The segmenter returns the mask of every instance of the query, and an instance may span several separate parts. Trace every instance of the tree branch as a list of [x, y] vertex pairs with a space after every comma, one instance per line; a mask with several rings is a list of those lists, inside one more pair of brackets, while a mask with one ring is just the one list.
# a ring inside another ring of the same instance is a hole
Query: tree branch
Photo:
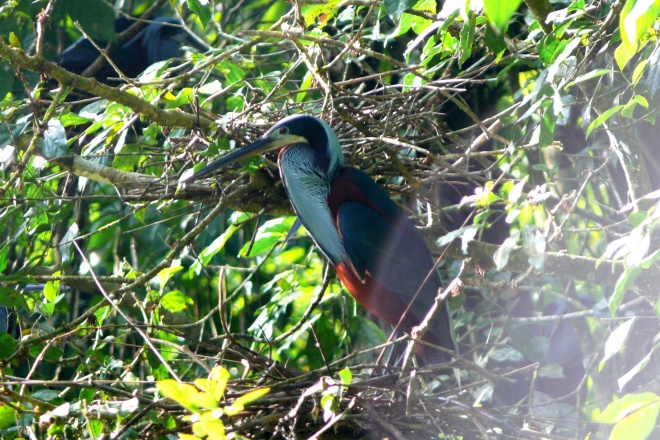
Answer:
[[15, 66], [44, 74], [56, 79], [63, 86], [71, 86], [89, 93], [127, 106], [151, 120], [163, 126], [180, 127], [191, 129], [200, 128], [206, 132], [215, 127], [212, 121], [204, 117], [187, 113], [177, 109], [173, 110], [164, 110], [155, 106], [135, 95], [100, 83], [94, 79], [85, 78], [70, 72], [54, 63], [37, 56], [29, 56], [22, 50], [9, 46], [0, 38], [0, 55]]

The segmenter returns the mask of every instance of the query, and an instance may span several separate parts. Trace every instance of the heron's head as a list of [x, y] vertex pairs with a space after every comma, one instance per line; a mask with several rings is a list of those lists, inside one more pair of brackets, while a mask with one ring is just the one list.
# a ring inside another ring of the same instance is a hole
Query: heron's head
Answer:
[[327, 123], [316, 117], [308, 115], [293, 115], [285, 118], [273, 125], [264, 136], [246, 147], [240, 148], [203, 168], [192, 175], [181, 177], [183, 182], [198, 180], [208, 176], [217, 170], [240, 159], [262, 154], [266, 152], [299, 144], [306, 144], [313, 148], [316, 166], [326, 173], [332, 174], [343, 166], [344, 162], [340, 143], [336, 135]]

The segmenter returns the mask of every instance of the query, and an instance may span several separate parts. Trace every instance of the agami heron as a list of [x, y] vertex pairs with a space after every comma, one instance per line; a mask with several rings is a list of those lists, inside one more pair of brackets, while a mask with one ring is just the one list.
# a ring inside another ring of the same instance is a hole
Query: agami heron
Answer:
[[[433, 257], [418, 231], [402, 211], [367, 174], [356, 168], [345, 166], [340, 143], [335, 133], [327, 123], [315, 117], [307, 115], [292, 115], [278, 122], [259, 140], [212, 163], [191, 176], [181, 178], [182, 182], [196, 180], [209, 176], [218, 169], [240, 159], [280, 148], [278, 166], [288, 196], [299, 219], [323, 253], [334, 266], [340, 279], [350, 294], [367, 310], [387, 322], [409, 332], [423, 320], [432, 306], [441, 286], [441, 280], [435, 268]], [[450, 350], [456, 350], [449, 313], [446, 304], [437, 313], [422, 340]], [[421, 345], [418, 351], [429, 363], [448, 361], [451, 357], [447, 352]]]

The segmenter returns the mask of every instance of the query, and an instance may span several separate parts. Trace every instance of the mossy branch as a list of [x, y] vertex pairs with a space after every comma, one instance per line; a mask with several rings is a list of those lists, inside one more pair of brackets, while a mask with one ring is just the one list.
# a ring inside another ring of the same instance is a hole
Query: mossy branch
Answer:
[[174, 127], [181, 127], [189, 129], [199, 128], [205, 131], [211, 130], [214, 126], [213, 122], [207, 118], [187, 113], [177, 109], [173, 110], [164, 110], [148, 102], [133, 94], [115, 87], [111, 87], [100, 83], [94, 79], [86, 78], [70, 72], [54, 63], [38, 56], [29, 56], [22, 50], [8, 45], [0, 37], [0, 55], [16, 67], [33, 71], [52, 77], [65, 87], [70, 86], [94, 95], [126, 106], [143, 115], [147, 118], [163, 126]]

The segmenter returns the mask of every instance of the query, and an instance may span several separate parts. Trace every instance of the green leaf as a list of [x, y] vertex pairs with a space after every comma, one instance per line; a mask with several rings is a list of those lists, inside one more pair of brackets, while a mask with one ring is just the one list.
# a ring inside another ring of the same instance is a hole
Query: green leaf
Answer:
[[13, 337], [7, 333], [3, 332], [0, 335], [0, 359], [5, 359], [12, 355], [14, 352], [17, 344]]
[[436, 240], [436, 246], [443, 247], [447, 245], [457, 238], [462, 237], [465, 235], [474, 235], [478, 230], [478, 225], [468, 225], [468, 226], [460, 228], [450, 232]]
[[[135, 171], [138, 165], [145, 160], [145, 156], [141, 154], [142, 150], [138, 144], [125, 144], [122, 149], [120, 154], [115, 155], [112, 163], [112, 167], [123, 171]], [[144, 224], [143, 217], [142, 220], [139, 216], [144, 216], [144, 210], [140, 209], [135, 212], [136, 217]], [[141, 211], [141, 213], [137, 212]]]
[[16, 426], [16, 412], [14, 408], [7, 405], [0, 405], [0, 430], [4, 430]]
[[228, 382], [230, 377], [230, 373], [226, 369], [219, 366], [215, 366], [212, 371], [209, 378], [209, 390], [214, 398], [219, 402], [220, 402], [225, 392], [226, 388]]
[[53, 16], [56, 22], [63, 19], [65, 15], [69, 15], [72, 21], [78, 21], [87, 34], [93, 39], [101, 42], [116, 41], [115, 22], [114, 21], [115, 12], [112, 6], [103, 0], [61, 0], [56, 2], [53, 12]]
[[599, 365], [599, 369], [601, 371], [606, 361], [610, 359], [620, 351], [629, 334], [635, 319], [636, 318], [631, 318], [615, 329], [609, 336], [605, 344], [605, 351], [604, 356]]
[[398, 22], [404, 12], [412, 7], [418, 0], [384, 0], [383, 4], [386, 12], [394, 22]]
[[650, 392], [627, 394], [622, 397], [612, 402], [605, 408], [598, 418], [599, 422], [604, 423], [615, 424], [609, 436], [611, 440], [643, 439], [648, 438], [655, 426], [660, 412], [660, 397], [654, 393]]
[[506, 43], [504, 39], [504, 35], [496, 31], [493, 25], [489, 23], [486, 26], [484, 37], [485, 42], [488, 48], [494, 53], [498, 55], [503, 53], [507, 49]]
[[340, 2], [337, 0], [331, 0], [323, 3], [306, 5], [301, 8], [301, 13], [305, 22], [305, 26], [310, 26], [316, 23], [318, 18], [320, 18], [317, 25], [324, 26], [335, 16], [338, 11], [337, 4]]
[[178, 290], [173, 291], [169, 292], [161, 298], [161, 305], [167, 310], [174, 313], [182, 311], [186, 309], [190, 305], [194, 304], [193, 299], [187, 296], [182, 292]]
[[554, 132], [557, 119], [557, 116], [552, 106], [548, 105], [544, 110], [543, 117], [540, 122], [539, 147], [544, 148], [551, 144], [554, 140]]
[[44, 287], [43, 293], [45, 298], [51, 303], [55, 303], [59, 293], [60, 281], [48, 281]]
[[227, 98], [225, 103], [228, 111], [239, 112], [243, 111], [245, 104], [245, 100], [243, 96], [239, 94], [237, 94]]
[[162, 289], [175, 273], [180, 271], [184, 268], [179, 265], [174, 265], [178, 262], [173, 262], [172, 266], [167, 268], [162, 269], [158, 274], [157, 277], [159, 281], [161, 288]]
[[634, 70], [631, 79], [632, 84], [635, 86], [637, 85], [640, 79], [641, 79], [646, 68], [649, 63], [649, 60], [641, 60], [637, 65]]
[[65, 130], [61, 122], [55, 119], [48, 120], [48, 126], [44, 134], [44, 140], [42, 150], [44, 154], [48, 159], [52, 159], [70, 154], [67, 144], [67, 139]]
[[537, 45], [540, 60], [547, 66], [552, 65], [557, 58], [564, 50], [570, 42], [569, 40], [558, 40], [552, 33], [542, 38]]
[[284, 239], [295, 221], [295, 217], [283, 217], [265, 222], [258, 230], [255, 236], [254, 242], [247, 242], [240, 251], [240, 255], [249, 258], [268, 252], [279, 242]]
[[0, 286], [0, 306], [13, 307], [21, 307], [19, 308], [29, 309], [28, 305], [23, 295], [18, 291], [12, 288]]
[[[223, 421], [219, 418], [222, 416], [222, 412], [218, 411], [208, 411], [201, 415], [200, 422], [194, 424], [197, 425], [201, 424], [201, 431], [207, 436], [207, 440], [226, 439], [225, 427]], [[198, 434], [202, 434], [198, 430], [194, 430]]]
[[330, 362], [336, 354], [336, 349], [340, 344], [340, 340], [334, 328], [334, 321], [325, 315], [321, 314], [316, 316], [315, 322], [310, 324], [309, 334], [304, 348], [301, 353], [307, 356], [309, 367], [312, 369], [322, 368], [326, 361]]
[[212, 12], [211, 14], [211, 9], [209, 3], [205, 6], [201, 4], [200, 0], [187, 0], [187, 6], [196, 14], [197, 14], [204, 27], [206, 27], [211, 18]]
[[265, 396], [270, 392], [270, 388], [258, 388], [260, 389], [253, 390], [243, 395], [238, 398], [233, 402], [232, 406], [239, 406], [244, 408], [247, 405]]
[[590, 124], [586, 132], [586, 137], [588, 138], [592, 131], [601, 125], [606, 121], [612, 116], [621, 110], [625, 105], [618, 105], [611, 108], [604, 112]]
[[105, 427], [105, 425], [102, 421], [94, 419], [90, 419], [89, 422], [89, 431], [93, 438], [97, 438], [98, 437], [102, 434]]
[[649, 108], [649, 104], [647, 99], [644, 96], [640, 95], [635, 95], [633, 99], [636, 102], [640, 105], [645, 108]]
[[644, 369], [651, 359], [651, 357], [654, 353], [654, 349], [650, 349], [652, 350], [640, 361], [631, 369], [617, 380], [618, 385], [620, 390], [624, 388], [627, 383], [631, 380]]
[[636, 49], [636, 48], [642, 37], [646, 35], [653, 25], [658, 17], [660, 9], [660, 0], [627, 0], [620, 16], [620, 30], [622, 42], [625, 45]]
[[[433, 21], [419, 16], [414, 16], [413, 20], [412, 29], [417, 35], [423, 34], [429, 26], [433, 24]], [[436, 0], [418, 0], [416, 4], [413, 7], [414, 11], [427, 12], [431, 14], [435, 14], [436, 10]]]
[[74, 254], [74, 249], [73, 242], [79, 235], [79, 229], [78, 224], [75, 222], [71, 224], [58, 246], [59, 248], [63, 263], [71, 264], [73, 260]]
[[95, 317], [99, 325], [101, 325], [106, 318], [110, 315], [113, 310], [114, 309], [110, 306], [103, 306], [95, 311], [94, 313], [94, 317]]
[[530, 176], [524, 176], [519, 182], [514, 185], [509, 193], [507, 198], [510, 203], [517, 203], [522, 196], [524, 188]]
[[339, 371], [339, 375], [342, 382], [342, 384], [347, 386], [351, 384], [352, 380], [352, 374], [351, 370], [347, 367]]
[[63, 127], [74, 126], [91, 122], [92, 119], [80, 116], [77, 114], [72, 112], [68, 112], [61, 115], [59, 119]]
[[461, 51], [459, 61], [459, 69], [464, 62], [468, 60], [472, 53], [472, 47], [474, 42], [475, 30], [476, 18], [476, 14], [470, 10], [467, 11], [468, 19], [464, 23], [463, 27], [460, 33], [460, 43]]
[[6, 244], [1, 247], [0, 249], [0, 273], [3, 273], [6, 268], [8, 263], [9, 251], [9, 246], [10, 245]]
[[171, 99], [170, 98], [165, 106], [166, 109], [177, 108], [191, 103], [194, 97], [194, 94], [192, 88], [185, 88], [179, 91], [177, 95]]
[[574, 0], [569, 6], [567, 9], [567, 12], [576, 11], [584, 11], [585, 9], [585, 4], [584, 0]]
[[60, 347], [51, 345], [48, 348], [43, 356], [44, 360], [55, 363], [60, 361], [63, 355], [63, 351]]
[[660, 401], [656, 400], [655, 402], [640, 408], [633, 412], [622, 420], [614, 425], [610, 435], [610, 440], [630, 440], [628, 439], [642, 440], [646, 439], [653, 432], [660, 410]]
[[168, 379], [157, 382], [157, 388], [162, 395], [171, 399], [188, 409], [194, 412], [201, 408], [210, 409], [218, 408], [218, 403], [212, 397], [210, 394], [200, 392], [193, 386], [189, 384], [181, 383], [171, 379]]
[[306, 90], [312, 87], [314, 76], [309, 70], [305, 75], [299, 88], [299, 93], [297, 93], [295, 98], [296, 102], [303, 102], [307, 94]]
[[507, 238], [493, 255], [493, 259], [496, 266], [497, 270], [503, 270], [506, 266], [508, 262], [510, 254], [515, 247], [517, 242], [517, 235]]
[[631, 46], [622, 44], [615, 50], [614, 55], [615, 59], [620, 70], [624, 71], [623, 70], [632, 57], [636, 54], [637, 51], [636, 46]]
[[320, 402], [323, 409], [327, 411], [331, 411], [334, 409], [335, 405], [335, 397], [332, 393], [328, 393], [323, 395]]
[[654, 393], [650, 392], [646, 392], [644, 393], [625, 394], [622, 398], [615, 400], [609, 404], [597, 418], [597, 422], [612, 424], [616, 423], [622, 420], [633, 412], [645, 406], [654, 404], [660, 401], [660, 397]]
[[0, 100], [3, 100], [9, 92], [13, 91], [12, 90], [16, 75], [14, 72], [6, 62], [0, 62]]
[[631, 267], [624, 270], [624, 271], [618, 279], [616, 283], [614, 292], [608, 303], [608, 307], [612, 316], [615, 316], [616, 313], [623, 300], [625, 293], [638, 277], [641, 272], [641, 267]]
[[542, 336], [536, 335], [529, 326], [521, 323], [513, 322], [506, 322], [507, 332], [511, 337], [511, 345], [526, 357], [525, 358], [534, 361], [542, 361], [548, 345], [548, 339]]
[[605, 75], [613, 73], [613, 71], [609, 69], [595, 69], [595, 70], [579, 76], [573, 81], [569, 82], [563, 89], [567, 89], [574, 85]]
[[487, 18], [502, 35], [506, 30], [510, 19], [517, 10], [523, 0], [484, 0], [484, 11]]
[[224, 60], [215, 66], [215, 70], [216, 69], [223, 73], [226, 79], [225, 85], [230, 85], [238, 82], [245, 78], [246, 74], [245, 70], [236, 64], [228, 60]]
[[638, 103], [635, 101], [631, 99], [624, 107], [621, 111], [621, 116], [627, 118], [633, 118], [634, 113], [634, 109], [637, 107]]
[[[189, 273], [197, 275], [201, 272], [202, 268], [209, 264], [209, 263], [214, 256], [223, 249], [229, 238], [240, 228], [232, 224], [218, 237], [207, 247], [200, 252], [199, 257], [190, 267]], [[239, 223], [244, 221], [249, 218], [247, 213], [238, 213], [233, 219], [233, 223]]]

